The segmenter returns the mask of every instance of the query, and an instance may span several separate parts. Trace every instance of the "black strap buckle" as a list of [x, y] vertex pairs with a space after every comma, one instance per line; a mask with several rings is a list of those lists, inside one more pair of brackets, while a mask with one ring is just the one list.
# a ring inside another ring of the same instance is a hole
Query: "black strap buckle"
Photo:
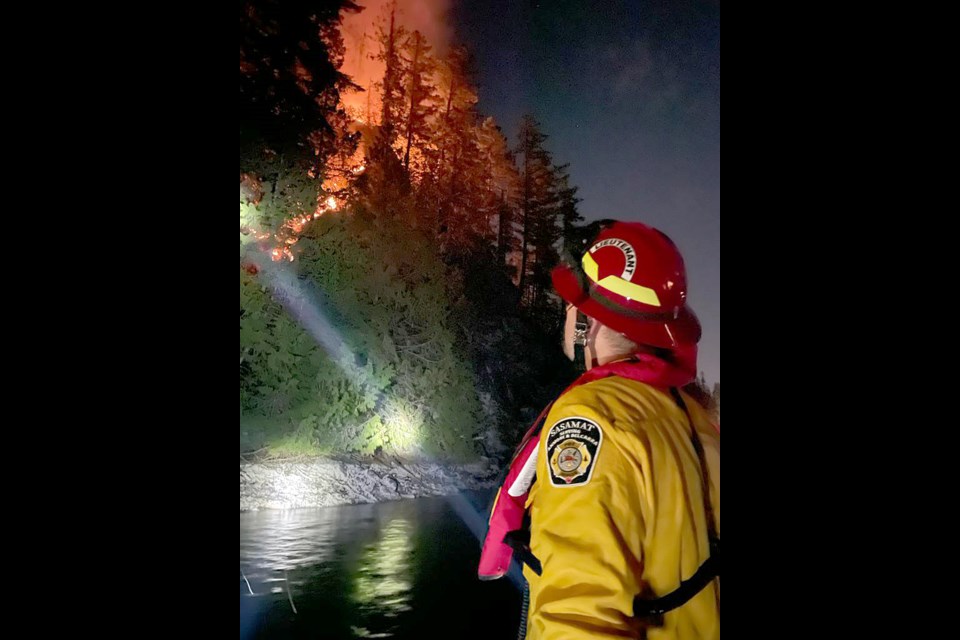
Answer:
[[637, 596], [634, 600], [634, 617], [645, 617], [660, 616], [685, 604], [720, 575], [720, 569], [719, 538], [710, 537], [710, 555], [690, 579], [681, 582], [680, 587], [667, 595], [651, 600], [644, 600]]
[[507, 533], [502, 541], [513, 550], [517, 559], [531, 568], [537, 576], [542, 575], [542, 567], [540, 562], [532, 553], [530, 549], [530, 529], [519, 529]]

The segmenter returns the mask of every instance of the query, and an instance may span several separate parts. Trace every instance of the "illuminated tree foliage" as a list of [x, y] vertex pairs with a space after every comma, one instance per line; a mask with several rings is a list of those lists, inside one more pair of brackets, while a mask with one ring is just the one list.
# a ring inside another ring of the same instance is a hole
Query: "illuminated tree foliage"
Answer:
[[[383, 76], [364, 89], [378, 94], [372, 122], [351, 121], [340, 97], [352, 84], [339, 70], [345, 52], [339, 28], [343, 14], [362, 9], [350, 1], [247, 0], [241, 4], [240, 373], [241, 450], [267, 448], [274, 453], [370, 453], [384, 451], [465, 458], [479, 453], [503, 454], [537, 411], [573, 374], [558, 348], [559, 312], [547, 277], [564, 242], [578, 222], [576, 188], [570, 184], [566, 167], [554, 166], [537, 121], [527, 118], [514, 151], [495, 122], [477, 111], [478, 98], [467, 50], [453, 46], [440, 58], [420, 32], [401, 26], [393, 4], [380, 18], [371, 59], [383, 63]], [[301, 317], [304, 309], [314, 308], [328, 320], [328, 343]], [[277, 288], [275, 273], [288, 274], [297, 287]]]

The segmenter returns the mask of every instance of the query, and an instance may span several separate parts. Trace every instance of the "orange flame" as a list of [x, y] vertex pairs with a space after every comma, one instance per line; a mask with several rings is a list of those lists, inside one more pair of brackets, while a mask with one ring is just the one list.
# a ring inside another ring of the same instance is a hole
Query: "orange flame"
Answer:
[[[381, 99], [373, 85], [383, 77], [383, 63], [375, 59], [377, 22], [385, 19], [392, 0], [365, 0], [366, 11], [344, 15], [341, 32], [346, 50], [341, 71], [347, 74], [363, 91], [345, 91], [340, 94], [341, 103], [355, 124], [351, 125], [350, 131], [362, 133], [361, 143], [352, 157], [339, 159], [339, 165], [327, 174], [321, 186], [325, 192], [341, 192], [349, 187], [349, 176], [359, 176], [365, 172], [366, 146], [375, 134]], [[443, 19], [452, 0], [429, 0], [414, 2], [399, 0], [397, 4], [397, 21], [409, 30], [419, 30], [433, 46], [436, 55], [443, 56], [451, 36], [450, 27]], [[337, 211], [345, 204], [331, 194], [324, 199], [319, 199], [313, 213], [295, 215], [283, 223], [276, 234], [249, 229], [257, 241], [272, 240], [270, 253], [272, 261], [295, 260], [289, 248], [295, 244], [307, 223], [331, 211]], [[309, 74], [298, 59], [294, 67], [294, 73], [301, 84], [310, 81]], [[411, 168], [420, 164], [419, 151], [415, 148], [411, 154]], [[307, 175], [311, 178], [318, 178], [317, 172], [311, 169]]]

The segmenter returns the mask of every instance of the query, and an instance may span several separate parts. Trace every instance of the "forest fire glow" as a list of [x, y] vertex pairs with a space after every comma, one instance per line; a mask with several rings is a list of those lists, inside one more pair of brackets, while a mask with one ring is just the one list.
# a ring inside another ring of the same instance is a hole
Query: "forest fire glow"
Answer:
[[299, 237], [306, 225], [313, 220], [320, 218], [326, 212], [338, 210], [342, 204], [335, 196], [331, 195], [319, 201], [318, 205], [312, 213], [298, 215], [283, 222], [276, 234], [258, 231], [246, 225], [241, 224], [241, 234], [246, 235], [252, 235], [260, 245], [261, 250], [269, 254], [272, 261], [277, 262], [285, 259], [291, 262], [296, 259], [290, 248], [299, 241]]

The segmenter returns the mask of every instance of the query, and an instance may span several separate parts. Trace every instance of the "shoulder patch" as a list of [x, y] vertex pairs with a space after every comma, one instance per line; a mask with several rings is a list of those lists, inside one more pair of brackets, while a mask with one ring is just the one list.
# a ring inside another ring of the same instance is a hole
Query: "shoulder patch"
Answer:
[[547, 460], [551, 484], [560, 487], [567, 487], [583, 485], [589, 482], [601, 447], [603, 434], [598, 424], [591, 420], [579, 417], [569, 417], [555, 423], [547, 433], [546, 446]]

